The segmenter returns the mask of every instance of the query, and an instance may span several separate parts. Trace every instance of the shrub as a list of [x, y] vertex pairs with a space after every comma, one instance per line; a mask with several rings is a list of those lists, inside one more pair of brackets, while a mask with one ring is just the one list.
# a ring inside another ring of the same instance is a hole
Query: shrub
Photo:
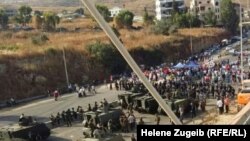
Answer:
[[57, 52], [57, 50], [53, 48], [48, 48], [45, 50], [45, 54], [49, 55], [50, 56], [55, 56]]
[[14, 51], [18, 50], [20, 48], [18, 46], [14, 45], [0, 45], [0, 50]]
[[31, 38], [33, 44], [38, 45], [42, 45], [46, 43], [49, 39], [46, 35], [42, 34], [43, 35], [39, 35]]

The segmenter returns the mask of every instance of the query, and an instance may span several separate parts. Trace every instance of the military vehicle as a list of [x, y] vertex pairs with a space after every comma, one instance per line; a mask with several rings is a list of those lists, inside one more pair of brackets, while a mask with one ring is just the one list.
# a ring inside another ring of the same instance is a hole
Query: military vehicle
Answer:
[[43, 123], [32, 123], [27, 126], [23, 126], [19, 124], [15, 124], [10, 126], [5, 127], [1, 127], [0, 130], [0, 141], [24, 141], [31, 140], [31, 139], [35, 141], [41, 141], [47, 139], [50, 135], [50, 129]]
[[[172, 111], [176, 112], [174, 111], [178, 110], [177, 108], [182, 105], [184, 106], [184, 112], [187, 112], [189, 107], [189, 104], [188, 99], [174, 99], [170, 100], [168, 99], [164, 99], [169, 106], [171, 107]], [[159, 105], [158, 112], [159, 113], [165, 115], [166, 115], [166, 114]]]
[[144, 113], [149, 113], [153, 114], [157, 113], [157, 110], [159, 106], [156, 100], [151, 96], [143, 96], [139, 97], [137, 97], [134, 99], [134, 103], [133, 106], [136, 111]]
[[133, 104], [133, 100], [137, 97], [145, 95], [142, 93], [125, 93], [123, 94], [119, 94], [118, 97], [119, 101], [122, 99], [124, 103], [123, 104], [125, 105], [121, 105], [125, 108], [130, 104]]
[[91, 132], [90, 128], [88, 128], [84, 127], [83, 130], [83, 135], [84, 137], [78, 139], [77, 141], [125, 141], [122, 136], [123, 135], [118, 134], [118, 135], [110, 133], [101, 133], [101, 137], [97, 138], [92, 138], [91, 136]]
[[[84, 121], [85, 119], [89, 121], [91, 118], [96, 119], [93, 121], [97, 120], [100, 121], [101, 124], [105, 126], [106, 126], [108, 121], [111, 119], [112, 119], [114, 123], [118, 122], [121, 114], [122, 114], [122, 110], [118, 107], [116, 108], [110, 108], [106, 114], [103, 110], [104, 109], [99, 109], [95, 112], [92, 112], [92, 111], [84, 113]], [[97, 118], [97, 119], [94, 118], [98, 117]]]

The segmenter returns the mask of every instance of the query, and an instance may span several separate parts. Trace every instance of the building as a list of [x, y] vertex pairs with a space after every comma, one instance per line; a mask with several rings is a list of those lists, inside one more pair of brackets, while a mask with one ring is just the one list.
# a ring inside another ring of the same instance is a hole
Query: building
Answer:
[[[236, 11], [236, 13], [239, 17], [240, 15], [240, 4], [236, 3], [233, 3], [234, 8]], [[242, 19], [245, 19], [245, 12], [242, 6], [241, 13]]]
[[184, 11], [186, 7], [185, 8], [184, 0], [156, 0], [155, 5], [156, 3], [156, 19], [159, 20], [166, 18], [167, 18], [171, 17], [171, 13], [173, 9], [173, 2], [175, 2], [178, 7], [180, 11]]
[[[200, 20], [202, 20], [204, 19], [204, 15], [211, 10], [213, 11], [216, 17], [218, 25], [219, 24], [220, 24], [221, 15], [220, 6], [221, 0], [191, 0], [190, 5], [190, 10], [193, 14], [197, 14], [198, 15]], [[233, 3], [233, 5], [235, 9], [238, 16], [240, 15], [240, 5], [236, 3]], [[244, 18], [244, 11], [242, 7], [242, 15]]]
[[4, 10], [6, 15], [10, 17], [14, 16], [18, 14], [18, 11], [16, 7], [12, 6], [2, 6], [4, 7], [0, 7], [0, 9], [3, 9]]
[[214, 12], [216, 17], [217, 21], [220, 21], [220, 1], [222, 0], [191, 0], [190, 5], [190, 9], [193, 14], [197, 14], [198, 15], [200, 20], [203, 20], [204, 19], [204, 15], [211, 10]]
[[109, 10], [111, 14], [111, 17], [114, 17], [119, 14], [119, 13], [122, 9], [118, 7], [113, 7], [113, 8]]

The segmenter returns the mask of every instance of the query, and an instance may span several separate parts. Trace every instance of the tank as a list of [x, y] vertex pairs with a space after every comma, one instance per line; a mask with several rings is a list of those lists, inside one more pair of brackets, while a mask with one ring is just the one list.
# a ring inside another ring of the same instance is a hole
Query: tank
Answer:
[[1, 127], [0, 130], [0, 141], [26, 141], [30, 139], [31, 138], [33, 138], [34, 141], [45, 140], [49, 137], [51, 133], [49, 128], [47, 127], [45, 123], [32, 123], [34, 124], [30, 124], [27, 126], [23, 126], [18, 124], [10, 125], [12, 126]]
[[157, 113], [157, 110], [159, 106], [156, 100], [151, 96], [141, 96], [143, 97], [139, 97], [135, 98], [134, 103], [134, 109], [138, 111], [139, 112], [143, 112], [153, 114]]

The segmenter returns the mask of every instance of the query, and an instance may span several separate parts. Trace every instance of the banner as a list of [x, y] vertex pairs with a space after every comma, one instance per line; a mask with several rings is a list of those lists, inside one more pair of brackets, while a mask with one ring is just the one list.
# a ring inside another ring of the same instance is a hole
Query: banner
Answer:
[[157, 141], [171, 139], [169, 138], [185, 141], [191, 140], [198, 139], [201, 141], [218, 141], [222, 139], [227, 139], [237, 141], [250, 141], [250, 126], [248, 125], [138, 125], [137, 128], [137, 141], [153, 140]]

